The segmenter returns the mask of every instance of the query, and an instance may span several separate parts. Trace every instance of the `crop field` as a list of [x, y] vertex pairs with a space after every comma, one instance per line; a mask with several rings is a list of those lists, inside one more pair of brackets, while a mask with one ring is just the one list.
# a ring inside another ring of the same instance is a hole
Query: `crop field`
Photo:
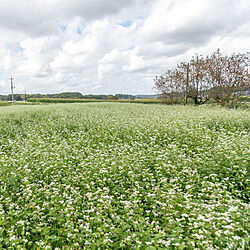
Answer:
[[127, 103], [131, 103], [150, 104], [163, 104], [164, 102], [164, 100], [158, 99], [122, 99], [118, 100], [106, 99], [78, 99], [60, 98], [30, 98], [26, 101], [29, 103], [85, 103], [104, 102], [110, 102]]
[[249, 134], [250, 114], [248, 110], [232, 110], [216, 107], [171, 106], [123, 103], [77, 103], [72, 104], [12, 106], [0, 107], [0, 248], [19, 249], [130, 249], [190, 249], [194, 248], [207, 249], [247, 249], [249, 237], [249, 149]]

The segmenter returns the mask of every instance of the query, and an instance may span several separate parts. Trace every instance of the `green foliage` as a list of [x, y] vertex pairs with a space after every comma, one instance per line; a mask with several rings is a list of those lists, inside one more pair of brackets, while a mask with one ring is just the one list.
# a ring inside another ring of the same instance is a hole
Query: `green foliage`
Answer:
[[239, 99], [239, 101], [244, 102], [249, 102], [250, 104], [250, 96], [240, 96]]
[[185, 106], [149, 105], [114, 103], [71, 104], [18, 106], [2, 107], [0, 114], [0, 246], [4, 249], [53, 249], [57, 248], [64, 249], [177, 249], [242, 249], [247, 248], [249, 231], [247, 214], [249, 194], [248, 184], [249, 142], [249, 110], [231, 110], [223, 108], [202, 106], [197, 107]]
[[[79, 92], [61, 92], [63, 93], [49, 94], [14, 94], [14, 99], [15, 101], [19, 101], [29, 98], [29, 99], [36, 98], [47, 98], [54, 99], [52, 98], [67, 99], [95, 99], [106, 100], [108, 99], [113, 100], [117, 100], [118, 98], [117, 96], [111, 95], [93, 95], [91, 94], [87, 95], [83, 95]], [[0, 95], [0, 100], [11, 100], [12, 96], [10, 94], [8, 95]]]
[[0, 107], [3, 106], [9, 106], [11, 104], [8, 102], [4, 101], [0, 101]]
[[[12, 95], [10, 94], [8, 95], [0, 95], [0, 100], [9, 101], [13, 100], [12, 99]], [[15, 101], [21, 101], [22, 99], [22, 98], [20, 94], [14, 94], [13, 97]]]

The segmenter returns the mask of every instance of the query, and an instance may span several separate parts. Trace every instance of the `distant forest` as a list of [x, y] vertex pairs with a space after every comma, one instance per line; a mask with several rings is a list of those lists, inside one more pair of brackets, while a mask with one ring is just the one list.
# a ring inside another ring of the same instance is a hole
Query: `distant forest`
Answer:
[[[90, 94], [88, 95], [84, 95], [79, 92], [61, 92], [63, 93], [49, 94], [14, 94], [14, 100], [17, 101], [27, 100], [29, 98], [58, 98], [77, 99], [99, 99], [106, 100], [104, 99], [110, 100], [129, 99], [153, 99], [157, 98], [157, 95], [129, 95], [125, 94], [107, 95], [94, 95]], [[0, 101], [11, 101], [12, 97], [10, 93], [9, 95], [0, 95]]]

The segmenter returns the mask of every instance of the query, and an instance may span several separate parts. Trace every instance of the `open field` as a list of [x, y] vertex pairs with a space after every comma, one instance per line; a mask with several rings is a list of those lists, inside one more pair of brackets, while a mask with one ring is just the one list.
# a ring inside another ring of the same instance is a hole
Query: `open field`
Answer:
[[[26, 103], [27, 104], [40, 104], [61, 103], [84, 103], [105, 102], [128, 103], [155, 104], [171, 104], [171, 100], [157, 99], [121, 99], [117, 100], [111, 99], [80, 99], [60, 98], [29, 98]], [[247, 108], [249, 108], [249, 103], [250, 103], [249, 99], [250, 100], [249, 96], [240, 96], [238, 100], [238, 104], [234, 107]], [[207, 102], [210, 104], [216, 104], [215, 100], [212, 99]], [[189, 99], [187, 103], [192, 105], [193, 101]], [[242, 106], [242, 103], [246, 104]]]
[[30, 103], [84, 103], [103, 102], [109, 102], [128, 103], [134, 103], [153, 104], [157, 104], [164, 103], [164, 101], [159, 99], [122, 99], [118, 100], [108, 99], [78, 99], [60, 98], [29, 98], [27, 101]]
[[0, 107], [0, 247], [5, 248], [13, 247], [49, 249], [60, 248], [127, 249], [132, 248], [155, 249], [166, 248], [239, 249], [247, 248], [249, 211], [248, 167], [249, 159], [249, 134], [250, 114], [248, 110], [229, 110], [217, 107], [206, 107], [150, 105], [114, 103], [86, 103], [82, 104], [34, 105]]

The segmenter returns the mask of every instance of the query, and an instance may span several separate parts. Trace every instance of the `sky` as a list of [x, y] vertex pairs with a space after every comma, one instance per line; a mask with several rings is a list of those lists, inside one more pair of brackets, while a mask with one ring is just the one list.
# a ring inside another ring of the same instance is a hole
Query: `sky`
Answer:
[[243, 53], [250, 50], [250, 0], [86, 0], [0, 0], [0, 94], [10, 94], [10, 76], [14, 77], [14, 93], [55, 93], [73, 91], [78, 91], [84, 94], [155, 94], [153, 87], [154, 76], [162, 74], [180, 62], [188, 60], [197, 53], [207, 55], [219, 48], [225, 53]]

